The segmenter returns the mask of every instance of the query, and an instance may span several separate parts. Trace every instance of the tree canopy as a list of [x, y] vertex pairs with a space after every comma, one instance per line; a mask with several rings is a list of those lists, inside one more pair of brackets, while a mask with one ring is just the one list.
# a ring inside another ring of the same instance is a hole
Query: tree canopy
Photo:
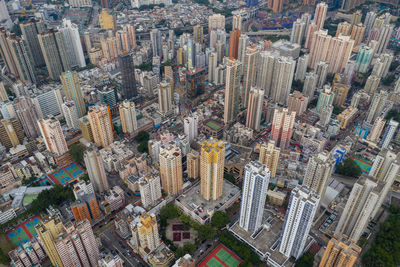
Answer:
[[224, 173], [224, 178], [233, 184], [237, 183], [236, 182], [236, 179], [234, 177], [231, 173]]
[[343, 163], [338, 166], [336, 171], [337, 173], [345, 176], [354, 177], [356, 178], [360, 176], [362, 171], [360, 167], [355, 163], [353, 159], [349, 158], [347, 158]]
[[76, 143], [70, 146], [69, 151], [70, 156], [72, 157], [74, 161], [80, 164], [82, 163], [82, 160], [84, 152], [84, 148], [80, 145]]
[[145, 131], [140, 131], [135, 138], [135, 140], [139, 143], [146, 141], [148, 141], [150, 137], [149, 133]]
[[312, 253], [308, 252], [306, 252], [295, 262], [295, 266], [298, 267], [312, 267], [313, 265], [314, 259], [314, 255]]
[[376, 236], [375, 242], [373, 242], [371, 248], [366, 252], [362, 258], [363, 266], [378, 266], [391, 267], [400, 266], [400, 208], [393, 206], [391, 208], [392, 213], [389, 217], [380, 227], [379, 231]]
[[229, 222], [230, 221], [229, 217], [225, 212], [221, 211], [216, 211], [213, 215], [211, 219], [211, 223], [214, 227], [219, 228], [225, 227]]
[[45, 211], [48, 207], [52, 205], [54, 206], [58, 206], [63, 203], [63, 202], [68, 200], [71, 201], [75, 201], [75, 197], [71, 188], [61, 185], [55, 185], [50, 189], [42, 191], [38, 196], [32, 203], [30, 209], [31, 212], [36, 214]]

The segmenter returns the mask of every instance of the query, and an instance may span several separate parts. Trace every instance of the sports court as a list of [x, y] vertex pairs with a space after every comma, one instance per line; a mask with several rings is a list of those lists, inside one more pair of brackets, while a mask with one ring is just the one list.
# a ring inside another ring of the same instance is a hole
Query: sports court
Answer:
[[6, 233], [7, 238], [15, 245], [17, 246], [28, 241], [34, 237], [35, 237], [36, 233], [35, 228], [34, 230], [35, 225], [39, 223], [41, 219], [41, 217], [39, 216], [35, 216], [20, 224]]
[[372, 166], [372, 164], [369, 160], [365, 159], [362, 158], [356, 155], [352, 156], [353, 161], [360, 167], [363, 173], [367, 173], [367, 175], [370, 171]]
[[214, 130], [218, 130], [222, 128], [222, 125], [219, 124], [213, 121], [210, 121], [206, 123], [206, 125]]
[[218, 246], [213, 249], [210, 253], [203, 258], [203, 260], [196, 266], [203, 267], [235, 267], [239, 265], [242, 261], [238, 256], [225, 246], [223, 244], [219, 244]]
[[84, 173], [83, 169], [75, 163], [73, 163], [69, 165], [56, 171], [49, 175], [50, 179], [56, 184], [65, 184], [77, 178]]

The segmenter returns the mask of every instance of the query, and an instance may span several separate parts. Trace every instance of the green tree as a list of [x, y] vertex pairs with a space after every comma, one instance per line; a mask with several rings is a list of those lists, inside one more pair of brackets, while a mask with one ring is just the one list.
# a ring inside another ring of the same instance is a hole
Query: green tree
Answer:
[[75, 201], [75, 197], [71, 188], [66, 186], [60, 185], [55, 185], [50, 189], [42, 191], [38, 196], [31, 204], [29, 211], [35, 214], [43, 212], [50, 206], [54, 206], [57, 207], [61, 204], [66, 201]]
[[80, 177], [81, 180], [86, 181], [86, 182], [90, 180], [88, 173], [86, 173], [81, 176]]
[[142, 153], [148, 153], [148, 141], [144, 141], [142, 142], [137, 146], [137, 150]]
[[387, 114], [385, 118], [387, 120], [388, 120], [392, 119], [397, 121], [400, 122], [400, 113], [395, 109], [391, 109]]
[[382, 84], [386, 85], [387, 86], [391, 85], [394, 81], [396, 77], [394, 76], [396, 75], [388, 75], [387, 77], [382, 80]]
[[336, 115], [340, 114], [341, 113], [343, 109], [342, 108], [338, 106], [334, 106], [333, 109], [332, 113]]
[[70, 156], [74, 159], [73, 160], [79, 164], [83, 163], [82, 162], [84, 152], [84, 148], [80, 145], [76, 143], [70, 146], [69, 151]]
[[198, 238], [201, 240], [210, 240], [216, 235], [216, 231], [213, 227], [208, 224], [204, 224], [206, 225], [201, 225], [196, 229], [198, 233]]
[[236, 180], [232, 174], [228, 173], [224, 173], [224, 178], [233, 184], [236, 184]]
[[160, 213], [160, 218], [163, 219], [167, 219], [165, 220], [177, 218], [179, 217], [181, 213], [179, 209], [173, 204], [172, 203], [168, 203], [163, 207], [161, 208]]
[[135, 138], [135, 140], [139, 143], [143, 142], [144, 141], [148, 141], [150, 137], [149, 133], [145, 131], [140, 131]]
[[6, 265], [8, 265], [10, 260], [8, 256], [3, 250], [4, 249], [0, 249], [0, 263]]
[[225, 227], [229, 222], [230, 221], [229, 217], [225, 212], [221, 211], [216, 211], [213, 215], [211, 219], [211, 223], [214, 227], [219, 228]]
[[360, 167], [355, 163], [353, 159], [349, 158], [347, 158], [343, 163], [338, 166], [336, 172], [339, 174], [350, 177], [354, 177], [356, 178], [360, 176], [362, 171]]
[[298, 267], [311, 267], [313, 266], [314, 258], [314, 254], [310, 253], [311, 252], [306, 252], [296, 261], [295, 266]]

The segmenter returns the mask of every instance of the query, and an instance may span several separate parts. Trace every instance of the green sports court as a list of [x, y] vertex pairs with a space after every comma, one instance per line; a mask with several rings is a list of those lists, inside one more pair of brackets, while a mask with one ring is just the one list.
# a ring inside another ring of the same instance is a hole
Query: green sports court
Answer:
[[352, 158], [355, 163], [360, 167], [363, 173], [369, 173], [371, 169], [373, 163], [368, 160], [360, 157], [356, 155], [353, 155]]
[[217, 246], [206, 255], [196, 266], [201, 267], [237, 267], [242, 261], [237, 255], [225, 246], [222, 244], [220, 244]]

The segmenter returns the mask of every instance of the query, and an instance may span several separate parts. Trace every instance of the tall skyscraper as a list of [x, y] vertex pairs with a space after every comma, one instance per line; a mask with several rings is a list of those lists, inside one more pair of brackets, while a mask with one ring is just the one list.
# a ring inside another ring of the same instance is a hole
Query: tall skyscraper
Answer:
[[378, 202], [379, 197], [382, 192], [384, 185], [383, 181], [379, 181], [372, 177], [364, 174], [362, 174], [354, 185], [351, 192], [336, 229], [335, 233], [348, 235], [347, 236], [355, 242], [359, 242], [358, 241], [367, 226], [367, 225], [372, 218], [372, 214]]
[[152, 29], [150, 33], [150, 35], [151, 39], [153, 56], [157, 56], [161, 57], [162, 55], [162, 45], [161, 32], [157, 29]]
[[200, 164], [200, 168], [201, 188], [200, 192], [204, 199], [208, 201], [211, 200], [216, 200], [222, 195], [223, 191], [223, 183], [225, 156], [225, 142], [212, 138], [211, 138], [203, 142], [201, 149]]
[[72, 101], [67, 101], [62, 104], [62, 112], [64, 115], [67, 125], [69, 128], [78, 130], [80, 128], [78, 119], [78, 115], [76, 107], [74, 102]]
[[325, 2], [321, 2], [316, 5], [316, 7], [314, 15], [313, 23], [315, 23], [319, 30], [323, 28], [326, 17], [327, 9], [328, 11], [328, 6]]
[[370, 12], [367, 12], [364, 22], [366, 35], [368, 35], [373, 26], [374, 23], [377, 15], [376, 12], [372, 11], [368, 11]]
[[282, 10], [284, 2], [283, 0], [271, 0], [273, 1], [268, 1], [267, 3], [267, 7], [273, 11], [275, 13], [280, 13]]
[[48, 151], [55, 154], [56, 156], [60, 156], [68, 152], [68, 147], [59, 121], [53, 117], [47, 117], [49, 118], [42, 119], [37, 122], [39, 126], [42, 137]]
[[320, 61], [316, 63], [315, 69], [315, 73], [317, 76], [318, 77], [316, 86], [318, 87], [316, 88], [321, 88], [325, 85], [327, 74], [328, 76], [328, 71], [329, 63], [322, 61]]
[[335, 37], [338, 37], [340, 35], [350, 35], [352, 25], [349, 23], [345, 21], [340, 23], [339, 22], [337, 29]]
[[270, 175], [273, 179], [276, 175], [276, 173], [279, 161], [280, 152], [280, 148], [275, 146], [275, 142], [273, 140], [269, 140], [267, 144], [261, 144], [259, 157], [259, 161], [263, 164], [268, 168], [270, 172]]
[[23, 38], [26, 42], [28, 46], [30, 52], [33, 58], [34, 66], [37, 67], [44, 66], [45, 62], [41, 48], [39, 42], [38, 35], [46, 31], [45, 25], [43, 21], [32, 18], [31, 17], [28, 21], [22, 22], [19, 24]]
[[287, 210], [283, 227], [282, 239], [280, 245], [279, 252], [283, 254], [287, 257], [291, 257], [292, 256], [297, 259], [302, 255], [313, 220], [317, 209], [319, 205], [320, 197], [311, 189], [305, 186], [299, 186], [292, 190]]
[[391, 119], [386, 127], [385, 131], [383, 135], [380, 143], [379, 143], [382, 148], [387, 148], [391, 142], [399, 125], [400, 124], [396, 121], [392, 119]]
[[359, 50], [357, 54], [356, 63], [356, 70], [360, 72], [365, 73], [368, 71], [369, 66], [372, 59], [373, 54], [374, 50], [369, 47], [364, 45]]
[[331, 73], [337, 73], [343, 71], [349, 59], [354, 45], [354, 41], [350, 39], [350, 36], [345, 36], [341, 35], [338, 37], [332, 37], [328, 34], [327, 30], [319, 30], [314, 33], [314, 37], [311, 44], [310, 51], [309, 67], [315, 68], [316, 63], [320, 61], [324, 61], [329, 63], [328, 72]]
[[40, 113], [37, 108], [29, 97], [19, 97], [14, 102], [16, 114], [21, 124], [25, 134], [29, 138], [36, 138], [40, 135], [40, 130], [37, 122], [40, 118]]
[[210, 33], [213, 30], [225, 30], [225, 16], [220, 14], [214, 14], [210, 16], [209, 15], [208, 22], [208, 29]]
[[309, 160], [302, 184], [311, 188], [319, 195], [321, 200], [323, 200], [326, 190], [328, 183], [334, 168], [335, 162], [333, 158], [329, 152], [324, 151], [319, 153], [312, 156]]
[[240, 227], [247, 231], [257, 231], [262, 224], [263, 220], [263, 215], [270, 175], [269, 169], [263, 164], [257, 161], [250, 161], [245, 167], [244, 171], [242, 196], [241, 201], [241, 208], [239, 222]]
[[388, 193], [394, 181], [397, 177], [400, 167], [399, 153], [396, 155], [393, 151], [385, 148], [383, 148], [377, 156], [374, 161], [373, 165], [370, 170], [369, 175], [383, 182], [384, 186], [380, 194], [376, 205], [374, 210], [371, 215], [371, 218], [374, 218], [380, 208], [385, 201]]
[[304, 56], [299, 57], [297, 61], [297, 65], [295, 75], [295, 80], [299, 80], [304, 81], [307, 70], [309, 55], [307, 54], [302, 55]]
[[365, 31], [365, 27], [361, 24], [363, 23], [359, 23], [355, 25], [353, 25], [350, 37], [353, 41], [354, 39], [354, 46], [358, 46], [362, 42], [364, 35]]
[[248, 35], [242, 33], [239, 38], [238, 51], [238, 60], [241, 62], [245, 64], [245, 59], [247, 51], [247, 49], [249, 46], [250, 39]]
[[90, 180], [97, 192], [103, 193], [109, 190], [109, 187], [106, 175], [103, 161], [99, 152], [97, 148], [92, 144], [85, 152], [84, 155], [84, 159], [85, 165], [87, 169], [88, 175]]
[[310, 99], [312, 99], [314, 96], [318, 81], [318, 76], [316, 73], [308, 72], [305, 75], [304, 83], [303, 88], [303, 94]]
[[291, 137], [293, 132], [294, 122], [296, 114], [295, 112], [290, 112], [285, 108], [276, 108], [274, 112], [271, 134], [272, 140], [274, 140], [276, 145], [282, 149], [287, 149], [289, 145]]
[[172, 112], [173, 110], [172, 95], [172, 89], [170, 84], [165, 80], [163, 80], [159, 83], [158, 88], [158, 97], [159, 107], [159, 111], [161, 114], [166, 115]]
[[170, 194], [178, 194], [182, 189], [183, 182], [182, 173], [182, 153], [180, 148], [176, 144], [172, 142], [164, 145], [161, 147], [159, 157], [160, 171], [161, 183], [163, 190]]
[[132, 101], [124, 100], [119, 106], [119, 111], [122, 128], [123, 133], [127, 134], [131, 134], [135, 132], [136, 131], [138, 127], [137, 122], [137, 116], [136, 112], [135, 103]]
[[238, 58], [239, 40], [240, 34], [241, 36], [241, 31], [236, 29], [237, 30], [232, 30], [232, 32], [230, 34], [229, 54], [229, 57], [237, 60]]
[[97, 146], [108, 147], [114, 141], [113, 132], [113, 127], [112, 123], [111, 114], [108, 106], [96, 106], [92, 107], [88, 113], [88, 117], [92, 131], [94, 141]]
[[63, 36], [67, 53], [71, 67], [79, 66], [81, 68], [85, 67], [86, 65], [81, 42], [80, 37], [78, 26], [70, 21], [64, 18], [62, 22], [62, 26], [59, 29]]
[[256, 78], [257, 64], [259, 52], [257, 48], [253, 46], [246, 47], [246, 51], [243, 64], [244, 65], [243, 72], [243, 84], [242, 103], [244, 107], [247, 107], [249, 100], [249, 94], [250, 90], [254, 85], [255, 87]]
[[291, 87], [296, 63], [291, 57], [287, 57], [279, 56], [279, 53], [275, 52], [268, 51], [264, 51], [260, 53], [260, 62], [257, 69], [258, 70], [256, 84], [257, 87], [265, 89], [265, 97], [270, 98], [273, 102], [277, 102], [282, 105], [286, 104], [287, 98], [290, 92]]
[[5, 146], [8, 149], [12, 147], [16, 147], [18, 145], [22, 144], [25, 137], [21, 126], [19, 122], [16, 118], [12, 118], [10, 119], [2, 119], [0, 122], [0, 140], [1, 144]]
[[157, 203], [157, 201], [162, 197], [161, 190], [160, 177], [157, 175], [147, 175], [145, 176], [140, 178], [139, 181], [139, 189], [141, 197], [141, 201], [144, 207], [146, 208], [151, 207]]
[[381, 113], [385, 106], [388, 99], [388, 94], [386, 91], [382, 90], [380, 92], [376, 92], [373, 97], [368, 111], [366, 122], [371, 124], [375, 121], [377, 117], [381, 115]]
[[374, 122], [374, 123], [368, 136], [367, 135], [367, 140], [371, 141], [372, 142], [376, 142], [378, 141], [381, 134], [386, 123], [386, 121], [383, 117], [379, 116]]
[[375, 54], [380, 54], [384, 52], [385, 52], [386, 49], [391, 38], [392, 32], [393, 34], [394, 25], [390, 24], [385, 24], [380, 30], [379, 38], [378, 40], [378, 44], [375, 50], [374, 49]]
[[122, 92], [124, 99], [130, 99], [136, 96], [137, 94], [136, 82], [135, 77], [135, 70], [132, 57], [129, 53], [123, 53], [119, 55], [119, 61], [122, 79]]
[[[13, 34], [11, 34], [7, 39], [10, 54], [12, 58], [15, 67], [15, 71], [14, 75], [19, 78], [22, 82], [35, 84], [37, 80], [33, 62], [33, 59], [26, 42], [22, 39]], [[5, 63], [7, 67], [7, 62], [5, 62]], [[2, 40], [0, 38], [0, 43]]]
[[305, 21], [304, 23], [301, 19], [297, 19], [293, 24], [292, 30], [291, 32], [290, 41], [291, 43], [295, 43], [301, 45], [304, 37], [304, 34], [306, 26]]
[[66, 99], [74, 102], [78, 113], [79, 118], [83, 117], [86, 113], [86, 107], [80, 85], [78, 73], [74, 71], [75, 72], [67, 71], [69, 72], [64, 72], [60, 77], [64, 90], [66, 98]]
[[184, 132], [185, 134], [188, 138], [189, 143], [191, 143], [198, 135], [198, 123], [199, 119], [197, 115], [191, 115], [193, 116], [188, 116], [188, 117], [184, 119]]
[[67, 52], [67, 50], [63, 35], [60, 31], [54, 30], [49, 30], [46, 32], [44, 32], [38, 35], [39, 42], [50, 78], [54, 80], [59, 80], [62, 73], [71, 69], [71, 66]]
[[296, 112], [296, 114], [300, 115], [304, 113], [307, 109], [309, 98], [298, 91], [294, 91], [293, 93], [288, 96], [287, 103], [288, 108], [289, 112], [293, 112], [292, 111]]
[[161, 242], [159, 236], [157, 220], [155, 214], [149, 214], [146, 212], [140, 216], [140, 221], [131, 225], [132, 235], [134, 245], [138, 248], [140, 248], [146, 251], [152, 252], [153, 251], [160, 246]]
[[320, 113], [322, 109], [328, 106], [333, 105], [333, 103], [335, 95], [332, 91], [331, 87], [329, 85], [325, 85], [322, 92], [320, 93], [317, 104], [316, 109], [317, 112]]
[[203, 44], [204, 40], [203, 31], [203, 27], [199, 24], [193, 27], [193, 40], [196, 44], [197, 43]]
[[231, 122], [236, 118], [239, 108], [240, 81], [241, 77], [241, 73], [240, 69], [242, 64], [237, 60], [232, 58], [229, 58], [226, 63], [226, 75], [225, 90], [224, 113], [224, 123], [227, 124]]
[[328, 243], [320, 263], [318, 267], [331, 267], [335, 266], [340, 267], [352, 267], [355, 263], [357, 259], [361, 252], [361, 248], [352, 240], [347, 237], [346, 235], [342, 235], [334, 234]]
[[200, 176], [200, 153], [194, 150], [193, 150], [187, 154], [187, 166], [188, 178], [199, 178]]
[[372, 75], [374, 75], [381, 78], [381, 77], [385, 77], [388, 74], [390, 66], [393, 60], [393, 55], [390, 53], [382, 53], [379, 57], [375, 62], [372, 72]]
[[250, 128], [254, 130], [259, 131], [262, 111], [264, 100], [264, 90], [256, 87], [251, 87], [249, 94], [248, 101], [248, 105], [246, 119], [246, 127]]
[[364, 91], [370, 95], [374, 95], [376, 93], [380, 83], [381, 79], [382, 78], [375, 76], [377, 75], [370, 75], [367, 79], [367, 80], [364, 87]]

